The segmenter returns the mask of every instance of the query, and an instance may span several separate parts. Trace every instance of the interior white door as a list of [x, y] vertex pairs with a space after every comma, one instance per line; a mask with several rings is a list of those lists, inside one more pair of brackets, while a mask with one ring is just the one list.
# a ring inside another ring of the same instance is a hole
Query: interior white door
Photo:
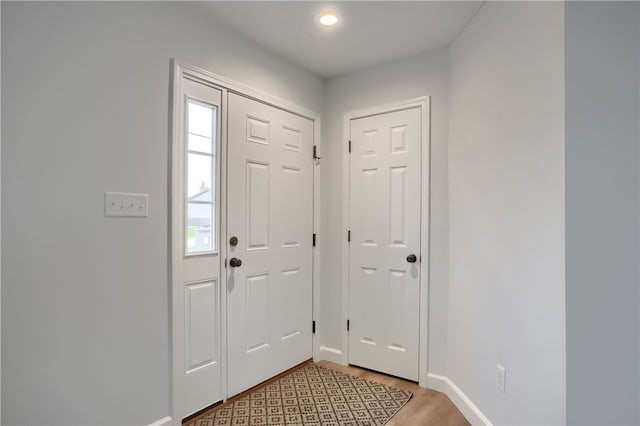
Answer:
[[222, 375], [220, 339], [221, 319], [220, 240], [219, 236], [220, 224], [220, 182], [219, 175], [221, 104], [223, 94], [220, 90], [186, 78], [180, 78], [173, 108], [175, 132], [172, 154], [172, 274], [174, 415], [179, 420], [222, 399], [221, 379]]
[[417, 107], [350, 120], [350, 229], [351, 233], [349, 267], [349, 363], [411, 380], [418, 381], [419, 359], [420, 240], [421, 190], [421, 109]]
[[[228, 96], [228, 227], [227, 300], [228, 349], [228, 395], [232, 396], [312, 357], [312, 261], [313, 203], [313, 121], [230, 92]], [[237, 245], [229, 244], [232, 237], [237, 237]]]

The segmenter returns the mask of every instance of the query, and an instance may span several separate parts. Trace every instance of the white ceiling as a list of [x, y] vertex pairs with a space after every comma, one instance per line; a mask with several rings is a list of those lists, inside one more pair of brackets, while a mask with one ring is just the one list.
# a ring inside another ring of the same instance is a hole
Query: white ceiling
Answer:
[[[472, 1], [347, 1], [328, 2], [306, 1], [218, 1], [198, 3], [199, 7], [217, 23], [233, 30], [287, 59], [323, 77], [334, 76], [411, 55], [434, 48], [448, 45], [464, 27], [482, 5], [482, 0]], [[335, 28], [322, 28], [316, 24], [316, 17], [326, 9], [335, 10], [342, 19]]]

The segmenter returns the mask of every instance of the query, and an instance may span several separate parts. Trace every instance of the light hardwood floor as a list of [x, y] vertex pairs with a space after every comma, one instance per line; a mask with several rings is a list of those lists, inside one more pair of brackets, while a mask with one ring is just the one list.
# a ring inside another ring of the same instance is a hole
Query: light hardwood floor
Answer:
[[356, 367], [352, 366], [344, 366], [326, 361], [320, 361], [316, 364], [335, 370], [358, 376], [384, 384], [398, 388], [410, 390], [414, 394], [408, 402], [397, 414], [393, 416], [386, 426], [466, 426], [471, 425], [445, 394], [433, 390], [421, 388], [415, 383]]

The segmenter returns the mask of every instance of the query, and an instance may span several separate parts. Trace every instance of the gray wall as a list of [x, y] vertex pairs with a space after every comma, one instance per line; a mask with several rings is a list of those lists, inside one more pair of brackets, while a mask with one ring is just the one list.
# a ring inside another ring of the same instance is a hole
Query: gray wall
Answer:
[[565, 11], [566, 77], [566, 246], [567, 382], [567, 423], [578, 425], [627, 425], [640, 423], [639, 404], [639, 299], [638, 250], [639, 132], [639, 59], [638, 2], [567, 2]]
[[[479, 408], [495, 424], [561, 424], [565, 422], [564, 169], [564, 97], [563, 4], [559, 2], [487, 2], [451, 47], [451, 80], [449, 152], [450, 250], [447, 375]], [[496, 363], [507, 368], [506, 395], [499, 392], [496, 383]]]
[[325, 86], [323, 121], [322, 197], [323, 203], [322, 218], [323, 234], [319, 237], [322, 245], [321, 278], [321, 297], [320, 336], [322, 345], [342, 350], [341, 337], [344, 327], [341, 321], [342, 279], [342, 246], [345, 237], [342, 233], [342, 192], [344, 184], [342, 155], [344, 147], [343, 121], [345, 112], [411, 99], [426, 95], [431, 96], [431, 229], [430, 276], [429, 371], [440, 374], [444, 373], [446, 340], [448, 261], [447, 130], [448, 91], [448, 49], [444, 48], [430, 51], [420, 55], [381, 65], [362, 71], [328, 79]]
[[[70, 3], [10, 3], [2, 1], [2, 246], [12, 248], [2, 253], [2, 424], [148, 424], [169, 414], [169, 373], [167, 245], [168, 241], [168, 126], [169, 58], [175, 57], [320, 112], [322, 97], [322, 80], [211, 24], [187, 3], [74, 2]], [[103, 191], [141, 192], [150, 194], [149, 219], [107, 219], [103, 217]]]

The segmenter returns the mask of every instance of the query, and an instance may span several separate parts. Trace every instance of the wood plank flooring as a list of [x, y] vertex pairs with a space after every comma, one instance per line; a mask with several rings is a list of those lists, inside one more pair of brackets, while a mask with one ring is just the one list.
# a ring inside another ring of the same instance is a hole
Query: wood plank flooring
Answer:
[[352, 366], [344, 366], [327, 361], [318, 361], [318, 365], [378, 382], [387, 385], [412, 391], [414, 396], [407, 403], [385, 426], [470, 426], [470, 424], [445, 394], [433, 390], [421, 388], [415, 383], [356, 367]]

